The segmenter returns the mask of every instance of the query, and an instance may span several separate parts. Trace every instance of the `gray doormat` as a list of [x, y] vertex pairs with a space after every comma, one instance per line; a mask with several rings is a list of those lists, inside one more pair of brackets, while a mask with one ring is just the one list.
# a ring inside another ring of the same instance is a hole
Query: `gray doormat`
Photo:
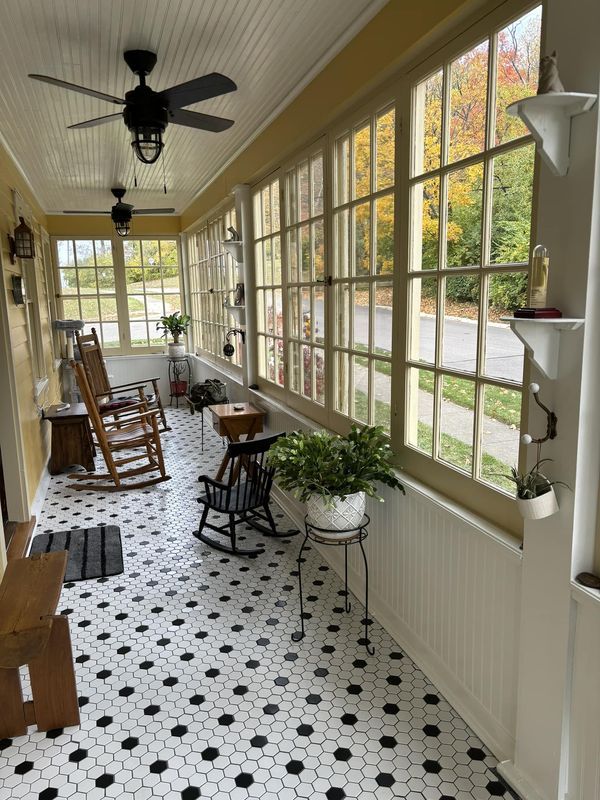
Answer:
[[123, 572], [123, 562], [120, 529], [117, 525], [103, 526], [41, 534], [33, 537], [30, 554], [67, 550], [69, 554], [64, 582], [78, 581], [115, 575]]

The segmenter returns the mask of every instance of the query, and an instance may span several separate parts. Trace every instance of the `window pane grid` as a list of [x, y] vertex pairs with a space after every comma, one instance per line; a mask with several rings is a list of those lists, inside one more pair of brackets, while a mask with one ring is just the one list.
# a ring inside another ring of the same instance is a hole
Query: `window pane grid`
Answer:
[[332, 290], [335, 326], [332, 345], [336, 393], [333, 406], [335, 411], [358, 422], [382, 425], [389, 433], [391, 410], [391, 360], [392, 280], [394, 268], [394, 210], [395, 110], [389, 106], [356, 123], [351, 130], [338, 137], [333, 146], [334, 168], [333, 249], [334, 257]]
[[[517, 461], [523, 361], [523, 348], [499, 318], [526, 302], [533, 175], [533, 144], [522, 128], [498, 130], [501, 113], [498, 98], [507, 94], [506, 77], [516, 83], [512, 70], [521, 65], [519, 53], [525, 53], [527, 63], [539, 49], [539, 23], [542, 15], [540, 6], [420, 80], [413, 88], [409, 240], [407, 364], [405, 444], [502, 491], [509, 488], [498, 475]], [[519, 96], [535, 93], [520, 85], [509, 89]], [[534, 70], [522, 71], [529, 76], [526, 88], [531, 88]]]
[[115, 350], [120, 349], [120, 330], [117, 312], [115, 278], [112, 244], [110, 240], [76, 239], [60, 239], [56, 241], [61, 315], [68, 319], [82, 319], [85, 323], [84, 333], [90, 333], [92, 326], [96, 329], [103, 348]]
[[[232, 205], [216, 217], [206, 222], [197, 232], [190, 236], [188, 242], [190, 295], [191, 305], [192, 329], [196, 347], [207, 355], [223, 359], [223, 346], [227, 332], [238, 325], [233, 316], [225, 307], [225, 303], [234, 304], [234, 294], [237, 284], [242, 282], [241, 271], [232, 256], [225, 251], [222, 242], [230, 237], [227, 228], [236, 226], [235, 210]], [[227, 361], [236, 366], [241, 366], [241, 354], [237, 347], [233, 356]]]
[[[285, 383], [284, 328], [281, 226], [279, 178], [275, 178], [257, 189], [253, 194], [256, 291], [258, 373], [261, 378], [282, 388]], [[293, 202], [293, 197], [286, 197], [286, 203]]]
[[179, 281], [179, 263], [177, 243], [175, 239], [138, 238], [132, 239], [123, 240], [123, 246], [126, 269], [126, 288], [129, 323], [130, 342], [133, 349], [164, 346], [164, 339], [156, 327], [162, 316], [180, 312], [182, 308]]
[[324, 192], [324, 160], [322, 151], [315, 151], [285, 171], [284, 188], [286, 207], [284, 237], [286, 245], [287, 341], [289, 362], [292, 367], [289, 373], [288, 387], [290, 391], [321, 406], [325, 405], [325, 376], [326, 300], [323, 286], [326, 272], [325, 263]]

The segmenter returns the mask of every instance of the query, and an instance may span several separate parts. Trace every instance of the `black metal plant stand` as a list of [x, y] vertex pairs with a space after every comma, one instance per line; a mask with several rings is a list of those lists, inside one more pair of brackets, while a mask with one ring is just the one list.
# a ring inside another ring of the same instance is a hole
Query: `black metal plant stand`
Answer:
[[[181, 357], [168, 357], [168, 371], [170, 394], [170, 406], [174, 397], [176, 400], [176, 407], [179, 408], [179, 398], [186, 396], [191, 377], [191, 371], [190, 364], [186, 356]], [[185, 388], [182, 387], [185, 382]]]
[[[300, 549], [297, 560], [298, 566], [298, 578], [300, 605], [301, 630], [292, 634], [292, 640], [297, 642], [305, 637], [303, 593], [302, 586], [302, 554], [309, 539], [315, 543], [330, 546], [344, 546], [344, 611], [350, 614], [351, 606], [349, 601], [348, 580], [348, 547], [355, 544], [359, 545], [363, 559], [365, 571], [365, 615], [364, 620], [365, 632], [364, 639], [359, 642], [365, 646], [369, 655], [373, 655], [375, 651], [374, 647], [370, 647], [369, 633], [368, 629], [370, 624], [368, 608], [369, 579], [368, 564], [363, 544], [368, 535], [369, 516], [365, 514], [359, 526], [342, 531], [320, 528], [314, 525], [308, 521], [308, 516], [305, 517], [305, 537]], [[334, 534], [340, 534], [338, 539], [327, 538], [322, 534]]]

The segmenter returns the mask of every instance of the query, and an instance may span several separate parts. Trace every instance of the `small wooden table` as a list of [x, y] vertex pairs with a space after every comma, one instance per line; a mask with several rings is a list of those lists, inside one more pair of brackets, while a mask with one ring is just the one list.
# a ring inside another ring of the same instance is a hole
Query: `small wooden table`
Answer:
[[95, 451], [86, 407], [84, 403], [74, 403], [67, 409], [62, 411], [58, 410], [60, 406], [55, 405], [44, 411], [44, 418], [50, 422], [52, 428], [51, 447], [51, 453], [49, 465], [49, 471], [51, 475], [59, 474], [67, 467], [74, 464], [79, 464], [89, 471], [93, 471], [95, 467], [94, 460]]
[[[256, 434], [263, 431], [263, 420], [266, 415], [265, 412], [246, 402], [242, 403], [213, 405], [208, 407], [212, 414], [213, 427], [220, 436], [225, 436], [229, 442], [240, 442], [240, 436], [246, 435], [246, 441], [253, 439]], [[215, 478], [219, 482], [223, 477], [230, 459], [226, 453]], [[241, 409], [236, 411], [234, 406]]]
[[[0, 586], [0, 731], [0, 738], [10, 738], [26, 734], [29, 725], [36, 724], [40, 731], [78, 725], [80, 720], [74, 669], [70, 639], [68, 617], [55, 614], [61, 593], [68, 555], [67, 551], [58, 551], [9, 561]], [[28, 665], [33, 701], [24, 702], [19, 671], [19, 667]]]

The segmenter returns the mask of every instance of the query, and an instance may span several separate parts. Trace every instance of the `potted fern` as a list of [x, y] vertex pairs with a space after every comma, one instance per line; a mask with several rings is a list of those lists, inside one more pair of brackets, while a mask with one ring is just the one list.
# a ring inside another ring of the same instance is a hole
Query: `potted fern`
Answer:
[[170, 358], [183, 358], [185, 355], [185, 345], [178, 340], [181, 335], [185, 334], [190, 323], [191, 319], [188, 314], [182, 314], [178, 311], [170, 315], [162, 316], [156, 326], [157, 330], [163, 330], [162, 335], [166, 338], [170, 333], [173, 341], [168, 343], [168, 353]]
[[404, 490], [394, 471], [390, 446], [381, 426], [359, 428], [354, 424], [348, 436], [341, 436], [321, 430], [313, 432], [297, 431], [279, 439], [269, 450], [269, 463], [275, 467], [275, 477], [281, 488], [291, 492], [307, 507], [308, 521], [319, 529], [319, 535], [331, 539], [342, 539], [359, 526], [363, 518], [367, 496], [383, 501], [377, 492], [377, 483], [383, 483], [393, 488]]
[[555, 484], [569, 488], [566, 484], [560, 481], [550, 480], [540, 469], [541, 465], [552, 460], [547, 458], [537, 461], [527, 473], [520, 473], [516, 467], [511, 467], [511, 473], [504, 476], [515, 483], [517, 504], [521, 514], [526, 519], [541, 519], [556, 513], [559, 507], [554, 489]]

